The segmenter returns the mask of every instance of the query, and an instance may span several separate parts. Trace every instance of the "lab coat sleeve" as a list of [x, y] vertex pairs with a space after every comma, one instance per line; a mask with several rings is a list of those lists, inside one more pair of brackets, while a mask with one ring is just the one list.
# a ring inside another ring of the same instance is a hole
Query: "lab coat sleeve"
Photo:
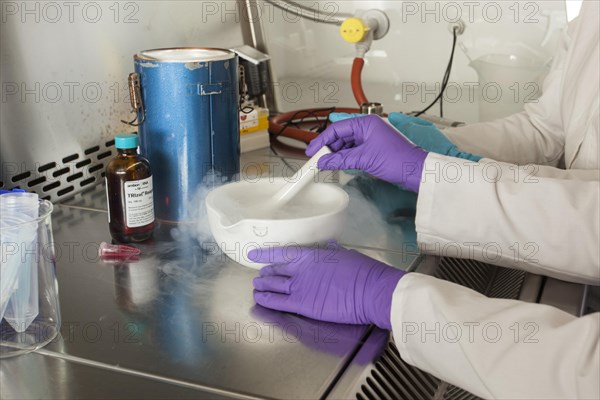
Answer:
[[542, 165], [558, 166], [564, 155], [564, 139], [555, 133], [557, 131], [544, 131], [538, 128], [533, 124], [531, 115], [524, 111], [505, 118], [490, 122], [470, 124], [459, 128], [446, 129], [442, 132], [462, 151], [499, 161], [521, 165], [532, 163]]
[[[563, 35], [554, 58], [553, 64], [543, 83], [543, 93], [540, 98], [526, 104], [525, 111], [499, 120], [468, 125], [463, 127], [446, 129], [444, 133], [460, 150], [495, 160], [522, 165], [531, 163], [541, 165], [558, 166], [564, 155], [564, 146], [565, 142], [563, 122], [559, 113], [564, 73], [568, 59], [567, 54], [572, 35], [578, 21], [571, 24]], [[521, 90], [537, 83], [533, 82], [519, 82]], [[513, 95], [511, 92], [503, 95]]]
[[483, 159], [478, 163], [430, 153], [425, 161], [417, 205], [416, 226], [419, 250], [424, 253], [478, 260], [484, 262], [523, 270], [579, 283], [600, 285], [600, 172], [596, 170], [566, 170], [545, 166], [530, 165], [520, 166]]
[[596, 313], [578, 318], [550, 306], [505, 299], [491, 299], [469, 289], [422, 274], [410, 273], [400, 280], [393, 295], [391, 317], [394, 339], [403, 360], [450, 383], [465, 389], [483, 398], [516, 399], [534, 398], [543, 399], [600, 399], [599, 335], [600, 314]]

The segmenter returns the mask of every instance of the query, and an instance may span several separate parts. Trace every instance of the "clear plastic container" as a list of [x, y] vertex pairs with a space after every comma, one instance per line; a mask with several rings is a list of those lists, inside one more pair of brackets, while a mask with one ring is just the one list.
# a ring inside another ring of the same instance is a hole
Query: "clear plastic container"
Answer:
[[[60, 312], [51, 221], [52, 203], [42, 200], [37, 203], [37, 217], [33, 218], [23, 209], [18, 211], [3, 207], [0, 216], [1, 279], [0, 296], [0, 309], [4, 317], [0, 324], [0, 358], [26, 353], [42, 347], [54, 339], [60, 332]], [[7, 315], [12, 322], [7, 321]], [[29, 268], [27, 272], [22, 271]]]

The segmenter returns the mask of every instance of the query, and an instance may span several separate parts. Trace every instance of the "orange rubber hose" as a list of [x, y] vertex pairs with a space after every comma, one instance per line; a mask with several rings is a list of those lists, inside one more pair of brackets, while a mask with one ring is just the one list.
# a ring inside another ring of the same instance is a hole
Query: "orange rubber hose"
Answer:
[[[318, 135], [318, 133], [299, 129], [292, 126], [287, 126], [284, 124], [291, 122], [291, 118], [295, 118], [297, 120], [301, 120], [304, 118], [317, 116], [318, 117], [327, 117], [332, 111], [331, 107], [322, 109], [316, 108], [297, 111], [293, 111], [277, 115], [269, 118], [269, 132], [273, 135], [279, 135], [301, 141], [307, 144]], [[349, 113], [357, 113], [361, 111], [353, 108], [336, 108], [334, 112]]]
[[351, 85], [354, 96], [359, 107], [363, 104], [368, 103], [368, 101], [362, 87], [361, 77], [362, 71], [364, 64], [364, 59], [362, 58], [356, 57], [353, 62], [351, 76]]

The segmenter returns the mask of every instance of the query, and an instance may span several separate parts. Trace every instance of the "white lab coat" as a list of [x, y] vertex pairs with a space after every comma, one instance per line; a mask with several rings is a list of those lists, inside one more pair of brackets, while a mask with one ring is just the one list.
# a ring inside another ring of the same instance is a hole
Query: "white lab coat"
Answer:
[[[544, 84], [544, 93], [537, 103], [528, 104], [523, 112], [495, 122], [476, 124], [446, 131], [447, 135], [460, 149], [484, 156], [479, 163], [433, 154], [427, 156], [417, 207], [416, 224], [419, 244], [425, 253], [469, 258], [581, 283], [600, 285], [600, 261], [599, 60], [599, 1], [585, 1], [579, 18], [570, 24], [551, 71]], [[394, 337], [403, 360], [484, 398], [600, 398], [600, 313], [578, 318], [552, 307], [509, 300], [489, 299], [471, 290], [414, 272], [403, 277], [395, 290], [392, 305], [392, 323]]]

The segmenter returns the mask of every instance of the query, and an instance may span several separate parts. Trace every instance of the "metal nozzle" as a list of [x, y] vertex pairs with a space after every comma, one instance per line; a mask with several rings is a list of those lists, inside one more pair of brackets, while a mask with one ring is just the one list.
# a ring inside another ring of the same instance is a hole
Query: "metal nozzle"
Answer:
[[360, 112], [363, 114], [375, 114], [381, 116], [383, 115], [383, 107], [381, 103], [374, 102], [370, 102], [368, 103], [363, 103], [360, 107]]

